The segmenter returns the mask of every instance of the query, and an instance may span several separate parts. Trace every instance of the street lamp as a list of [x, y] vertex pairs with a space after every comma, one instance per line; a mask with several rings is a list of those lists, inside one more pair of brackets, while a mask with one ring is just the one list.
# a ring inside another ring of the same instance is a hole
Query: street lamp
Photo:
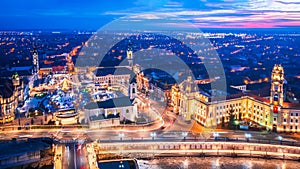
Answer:
[[150, 135], [152, 138], [153, 141], [155, 136], [156, 138], [156, 133], [155, 132], [151, 132]]
[[251, 134], [247, 133], [245, 133], [245, 136], [248, 143], [249, 141], [249, 139], [253, 136]]
[[124, 137], [125, 136], [124, 133], [119, 133], [119, 137], [121, 141]]
[[184, 169], [189, 168], [189, 163], [188, 159], [185, 159], [183, 162], [183, 167]]
[[119, 168], [125, 168], [123, 162], [121, 161], [119, 165]]
[[182, 132], [182, 136], [184, 139], [185, 140], [188, 134], [188, 132]]
[[283, 137], [281, 136], [276, 137], [278, 138], [279, 141], [280, 139], [280, 144], [282, 144]]
[[219, 136], [219, 133], [215, 132], [214, 131], [213, 136], [216, 141]]

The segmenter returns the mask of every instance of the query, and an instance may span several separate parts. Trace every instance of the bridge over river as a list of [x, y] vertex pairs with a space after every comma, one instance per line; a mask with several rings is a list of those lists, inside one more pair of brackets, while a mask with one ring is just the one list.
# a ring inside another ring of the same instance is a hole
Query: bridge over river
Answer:
[[243, 142], [204, 142], [184, 141], [178, 142], [151, 141], [142, 141], [138, 142], [120, 142], [92, 143], [96, 154], [101, 158], [101, 156], [114, 155], [131, 157], [142, 158], [150, 158], [160, 156], [198, 156], [202, 157], [211, 156], [219, 156], [242, 157], [250, 157], [271, 158], [291, 160], [300, 160], [300, 147], [294, 146], [284, 145], [276, 144], [278, 145], [270, 144], [255, 143]]

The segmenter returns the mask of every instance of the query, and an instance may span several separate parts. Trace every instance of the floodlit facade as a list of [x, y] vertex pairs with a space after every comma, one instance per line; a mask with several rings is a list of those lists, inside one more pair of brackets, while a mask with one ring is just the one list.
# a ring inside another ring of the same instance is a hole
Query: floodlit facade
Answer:
[[248, 120], [253, 121], [274, 131], [285, 132], [300, 132], [300, 104], [284, 102], [283, 94], [284, 76], [284, 71], [282, 65], [275, 65], [272, 71], [270, 95], [270, 98], [268, 99], [248, 93], [242, 90], [229, 94], [228, 93], [223, 95], [223, 99], [213, 98], [210, 93], [216, 92], [222, 97], [222, 91], [216, 91], [204, 92], [201, 88], [201, 86], [198, 87], [190, 77], [178, 85], [173, 85], [171, 93], [171, 104], [174, 112], [182, 116], [187, 120], [194, 119], [205, 127], [213, 127], [230, 121], [230, 116], [233, 116], [235, 120]]
[[13, 121], [15, 117], [15, 113], [17, 110], [18, 105], [23, 101], [24, 95], [24, 84], [17, 73], [15, 73], [10, 80], [9, 78], [0, 79], [0, 123], [4, 123]]
[[135, 122], [137, 117], [138, 117], [137, 109], [137, 105], [134, 100], [135, 99], [131, 100], [130, 97], [118, 97], [120, 98], [109, 99], [104, 101], [98, 102], [92, 102], [88, 104], [84, 107], [85, 117], [85, 123], [89, 124], [90, 128], [96, 128], [112, 126], [116, 126], [124, 123], [131, 122], [129, 123]]

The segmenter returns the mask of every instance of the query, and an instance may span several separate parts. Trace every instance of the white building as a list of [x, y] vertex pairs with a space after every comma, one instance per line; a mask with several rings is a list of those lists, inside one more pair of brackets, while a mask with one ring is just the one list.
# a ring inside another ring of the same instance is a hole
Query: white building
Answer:
[[116, 126], [121, 124], [130, 123], [134, 123], [136, 120], [138, 114], [137, 111], [137, 104], [135, 103], [135, 99], [131, 99], [128, 97], [118, 97], [120, 98], [109, 99], [104, 101], [96, 102], [92, 102], [88, 104], [84, 107], [85, 117], [85, 122], [89, 124], [91, 129], [92, 128], [105, 127], [112, 126]]

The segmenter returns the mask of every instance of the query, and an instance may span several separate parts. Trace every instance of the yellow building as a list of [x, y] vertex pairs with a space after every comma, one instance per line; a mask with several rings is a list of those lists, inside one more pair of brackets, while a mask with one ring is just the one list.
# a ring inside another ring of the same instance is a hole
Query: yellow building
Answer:
[[[300, 132], [300, 104], [284, 102], [283, 96], [284, 72], [282, 65], [275, 65], [272, 71], [270, 95], [269, 99], [254, 95], [250, 93], [230, 87], [226, 90], [237, 90], [234, 92], [221, 93], [223, 92], [211, 89], [208, 93], [205, 89], [207, 85], [198, 85], [193, 81], [191, 77], [179, 84], [172, 87], [171, 104], [174, 112], [182, 116], [187, 121], [194, 119], [205, 127], [213, 127], [225, 122], [225, 123], [230, 121], [230, 116], [233, 116], [237, 120], [242, 120], [246, 119], [267, 127], [272, 130], [282, 132], [282, 131], [291, 132]], [[212, 98], [212, 93], [219, 93], [214, 95], [220, 96], [220, 98], [216, 97]]]

